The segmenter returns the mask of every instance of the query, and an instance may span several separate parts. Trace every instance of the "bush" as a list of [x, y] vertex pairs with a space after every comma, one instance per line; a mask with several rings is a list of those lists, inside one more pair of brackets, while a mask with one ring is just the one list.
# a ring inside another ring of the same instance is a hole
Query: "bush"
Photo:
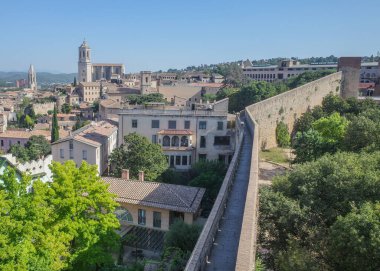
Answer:
[[282, 147], [286, 147], [290, 145], [290, 135], [288, 130], [288, 126], [283, 122], [282, 121], [278, 123], [276, 129], [276, 138], [278, 146]]

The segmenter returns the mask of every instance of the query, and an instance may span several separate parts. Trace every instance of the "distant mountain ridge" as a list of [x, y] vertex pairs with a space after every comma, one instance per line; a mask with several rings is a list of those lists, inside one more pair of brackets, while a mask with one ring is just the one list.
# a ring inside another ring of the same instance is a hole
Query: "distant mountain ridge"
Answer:
[[[55, 83], [72, 83], [77, 75], [76, 73], [61, 73], [57, 74], [45, 72], [37, 72], [36, 76], [38, 85], [43, 85]], [[27, 79], [28, 75], [27, 72], [4, 72], [0, 71], [0, 81], [12, 82], [13, 84], [16, 80], [23, 79]]]

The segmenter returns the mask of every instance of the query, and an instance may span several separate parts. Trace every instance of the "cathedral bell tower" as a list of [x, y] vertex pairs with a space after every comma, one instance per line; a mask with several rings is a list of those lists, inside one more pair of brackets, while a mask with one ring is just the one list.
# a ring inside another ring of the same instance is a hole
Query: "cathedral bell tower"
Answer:
[[91, 50], [86, 41], [85, 39], [82, 44], [79, 48], [78, 72], [78, 83], [81, 82], [92, 82], [92, 71], [91, 60], [90, 56]]

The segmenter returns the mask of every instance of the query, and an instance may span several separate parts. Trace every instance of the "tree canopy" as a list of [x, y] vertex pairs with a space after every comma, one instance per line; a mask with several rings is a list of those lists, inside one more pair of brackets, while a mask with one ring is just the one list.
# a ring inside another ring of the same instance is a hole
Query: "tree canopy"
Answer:
[[168, 167], [168, 163], [160, 145], [152, 143], [145, 137], [132, 132], [124, 137], [124, 143], [113, 151], [110, 156], [110, 162], [115, 176], [121, 176], [122, 169], [129, 169], [131, 178], [138, 178], [139, 171], [144, 171], [145, 179], [152, 181], [156, 180]]
[[25, 147], [21, 145], [17, 144], [12, 145], [9, 151], [9, 153], [10, 153], [16, 157], [20, 162], [25, 162], [33, 160], [37, 160], [42, 158], [46, 156], [51, 153], [51, 146], [44, 136], [40, 135], [41, 136], [37, 136], [33, 135], [35, 136], [30, 137], [28, 142], [26, 143]]
[[[347, 220], [355, 216], [349, 214], [353, 212], [357, 215], [357, 209], [369, 203], [377, 203], [380, 199], [380, 152], [366, 153], [338, 153], [333, 155], [327, 154], [315, 161], [298, 165], [289, 174], [276, 178], [271, 188], [265, 188], [260, 190], [260, 238], [261, 246], [272, 251], [270, 257], [265, 263], [276, 270], [291, 270], [285, 266], [313, 266], [318, 270], [331, 270], [340, 263], [348, 262], [347, 253], [351, 246], [357, 246], [353, 251], [367, 251], [356, 255], [358, 265], [353, 265], [351, 269], [339, 268], [334, 270], [378, 270], [373, 267], [367, 269], [357, 267], [367, 259], [377, 257], [376, 250], [366, 249], [367, 243], [349, 243], [349, 238], [360, 240], [365, 240], [367, 233], [358, 231], [358, 237], [351, 236], [356, 225], [349, 226], [349, 222], [340, 217], [348, 216]], [[344, 239], [348, 247], [338, 252], [335, 248], [343, 247]], [[369, 238], [367, 242], [372, 242]]]
[[[51, 167], [53, 174], [53, 183], [43, 183], [39, 180], [32, 182], [30, 176], [22, 175], [21, 179], [17, 180], [15, 171], [9, 167], [1, 177], [0, 188], [0, 238], [1, 242], [0, 251], [0, 270], [77, 270], [77, 266], [87, 266], [88, 269], [102, 266], [112, 262], [111, 251], [116, 245], [117, 236], [113, 229], [119, 228], [119, 223], [113, 212], [117, 204], [114, 200], [114, 196], [108, 192], [106, 185], [97, 174], [96, 166], [88, 165], [85, 161], [78, 169], [72, 160], [62, 164], [54, 162]], [[109, 246], [97, 246], [101, 242], [106, 242]], [[27, 187], [32, 187], [31, 191]]]

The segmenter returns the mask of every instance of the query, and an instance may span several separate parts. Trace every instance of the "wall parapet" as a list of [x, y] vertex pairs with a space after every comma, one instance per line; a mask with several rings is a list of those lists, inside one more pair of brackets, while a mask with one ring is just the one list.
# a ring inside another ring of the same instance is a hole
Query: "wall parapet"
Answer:
[[219, 192], [205, 225], [204, 226], [195, 246], [185, 268], [186, 271], [195, 271], [204, 270], [219, 227], [219, 224], [224, 212], [230, 189], [232, 185], [239, 162], [239, 157], [242, 147], [242, 143], [244, 135], [244, 129], [239, 118], [238, 117], [237, 126], [237, 130], [239, 134], [239, 140], [235, 152], [231, 161]]
[[257, 233], [258, 196], [259, 152], [259, 128], [251, 113], [245, 108], [245, 123], [253, 138], [249, 180], [246, 197], [242, 225], [237, 254], [237, 259], [235, 269], [237, 271], [255, 270], [256, 247]]

